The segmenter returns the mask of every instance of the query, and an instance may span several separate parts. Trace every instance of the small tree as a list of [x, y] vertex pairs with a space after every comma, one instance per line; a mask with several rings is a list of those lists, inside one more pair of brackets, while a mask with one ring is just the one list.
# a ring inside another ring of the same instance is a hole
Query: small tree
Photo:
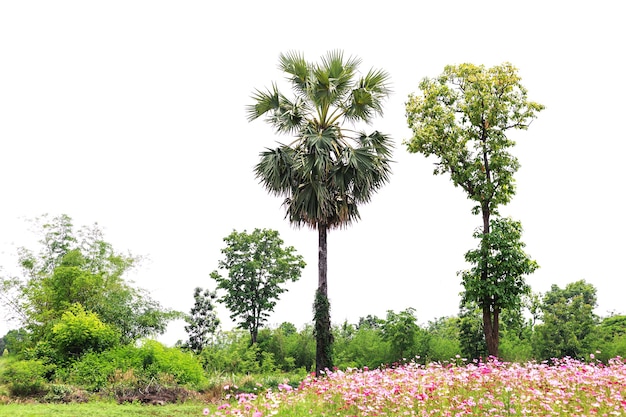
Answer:
[[407, 355], [412, 354], [416, 344], [416, 339], [420, 330], [416, 322], [415, 308], [408, 308], [403, 311], [396, 313], [391, 310], [387, 310], [387, 316], [385, 321], [382, 325], [382, 334], [383, 340], [388, 341], [391, 346], [393, 356], [393, 360], [404, 361]]
[[265, 229], [255, 229], [253, 233], [239, 232], [234, 231], [224, 239], [227, 245], [221, 252], [224, 256], [223, 260], [219, 261], [219, 269], [228, 270], [228, 277], [221, 276], [217, 271], [213, 271], [210, 276], [217, 282], [217, 288], [225, 291], [224, 295], [217, 300], [225, 305], [232, 313], [230, 318], [237, 321], [240, 328], [247, 329], [250, 333], [252, 344], [256, 343], [259, 329], [273, 310], [280, 295], [287, 290], [281, 285], [289, 281], [297, 281], [300, 277], [301, 271], [306, 265], [302, 256], [295, 254], [295, 247], [283, 247], [283, 242], [277, 231]]
[[216, 291], [204, 290], [197, 286], [194, 291], [194, 305], [186, 319], [188, 325], [185, 326], [185, 330], [190, 335], [186, 347], [197, 353], [201, 352], [203, 348], [207, 346], [212, 339], [220, 323], [215, 310], [214, 301], [217, 297]]

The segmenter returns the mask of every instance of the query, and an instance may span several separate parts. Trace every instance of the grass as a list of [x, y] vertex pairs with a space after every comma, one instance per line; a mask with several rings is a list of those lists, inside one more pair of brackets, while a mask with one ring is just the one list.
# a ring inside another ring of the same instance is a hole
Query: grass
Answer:
[[177, 417], [198, 416], [202, 416], [203, 405], [198, 403], [172, 404], [161, 406], [156, 406], [136, 404], [129, 404], [119, 405], [114, 402], [95, 402], [84, 404], [14, 404], [0, 405], [0, 416], [5, 417], [109, 417]]

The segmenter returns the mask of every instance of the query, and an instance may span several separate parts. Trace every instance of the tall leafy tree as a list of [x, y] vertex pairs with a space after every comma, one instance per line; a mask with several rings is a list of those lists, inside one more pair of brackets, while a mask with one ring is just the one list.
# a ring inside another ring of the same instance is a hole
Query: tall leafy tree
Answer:
[[220, 322], [218, 318], [214, 303], [217, 298], [216, 292], [196, 287], [194, 290], [194, 305], [191, 309], [190, 313], [186, 318], [187, 324], [184, 328], [190, 337], [186, 345], [189, 349], [197, 353], [201, 352], [209, 343], [214, 336]]
[[382, 103], [390, 93], [389, 76], [385, 71], [372, 69], [362, 76], [357, 70], [362, 60], [352, 57], [346, 59], [341, 51], [330, 51], [317, 63], [306, 61], [303, 55], [295, 52], [279, 55], [279, 68], [285, 73], [295, 95], [291, 99], [280, 92], [276, 84], [264, 91], [258, 90], [253, 95], [254, 104], [247, 107], [249, 121], [262, 117], [279, 133], [294, 136], [294, 141], [262, 152], [260, 161], [255, 168], [255, 175], [270, 193], [283, 197], [288, 220], [297, 227], [305, 226], [318, 230], [318, 285], [314, 305], [314, 314], [316, 341], [316, 373], [332, 367], [331, 349], [332, 341], [327, 275], [327, 234], [330, 229], [345, 227], [360, 218], [358, 206], [370, 201], [374, 193], [389, 180], [392, 142], [388, 136], [376, 131], [369, 133], [355, 130], [358, 123], [370, 123], [376, 115], [382, 115]]
[[[462, 188], [467, 194], [468, 198], [476, 203], [471, 212], [482, 216], [482, 235], [489, 235], [492, 214], [497, 215], [499, 206], [507, 204], [515, 193], [514, 175], [520, 165], [517, 158], [510, 152], [515, 142], [507, 136], [510, 131], [517, 129], [525, 130], [544, 106], [527, 99], [527, 91], [521, 84], [521, 79], [516, 68], [508, 62], [491, 68], [469, 64], [446, 66], [440, 77], [423, 79], [419, 86], [421, 93], [410, 95], [406, 107], [408, 125], [412, 130], [412, 138], [405, 143], [409, 152], [437, 157], [434, 174], [449, 174], [454, 185]], [[490, 355], [497, 355], [497, 313], [491, 301], [494, 294], [486, 294], [481, 301], [485, 335]], [[486, 282], [490, 281], [488, 239], [484, 239], [481, 249], [481, 264], [480, 279]]]
[[[466, 253], [465, 260], [474, 266], [470, 269], [461, 272], [464, 289], [462, 303], [475, 302], [483, 312], [488, 311], [490, 316], [487, 324], [492, 326], [488, 332], [490, 337], [486, 337], [487, 348], [490, 355], [497, 355], [500, 330], [500, 316], [503, 310], [520, 311], [522, 307], [522, 295], [530, 295], [530, 289], [525, 280], [525, 276], [531, 274], [538, 268], [538, 264], [527, 255], [523, 249], [525, 245], [521, 240], [522, 229], [521, 223], [507, 218], [491, 219], [490, 233], [484, 235], [479, 228], [473, 236], [481, 240], [479, 247]], [[488, 255], [485, 257], [483, 251], [486, 246]], [[482, 271], [487, 271], [486, 278]]]
[[273, 310], [280, 295], [287, 290], [282, 285], [289, 281], [297, 281], [300, 277], [301, 271], [306, 265], [301, 255], [297, 255], [294, 246], [285, 246], [277, 231], [266, 229], [256, 229], [251, 233], [234, 231], [224, 239], [226, 247], [221, 251], [225, 258], [219, 261], [219, 269], [228, 270], [228, 276], [223, 276], [217, 271], [213, 271], [210, 276], [217, 282], [217, 288], [226, 292], [217, 300], [224, 304], [231, 312], [231, 319], [238, 321], [238, 327], [249, 330], [252, 344], [256, 343], [259, 329]]

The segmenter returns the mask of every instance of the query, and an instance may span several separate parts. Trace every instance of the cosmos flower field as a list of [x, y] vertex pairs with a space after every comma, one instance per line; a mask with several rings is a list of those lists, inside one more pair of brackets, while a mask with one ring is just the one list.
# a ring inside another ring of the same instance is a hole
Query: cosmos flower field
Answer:
[[593, 354], [588, 362], [583, 362], [567, 358], [549, 363], [506, 363], [493, 360], [465, 364], [459, 359], [457, 364], [433, 364], [427, 365], [409, 364], [387, 369], [334, 371], [321, 378], [308, 377], [296, 389], [286, 384], [279, 385], [277, 390], [263, 391], [260, 386], [258, 394], [244, 393], [230, 396], [222, 403], [205, 409], [203, 414], [213, 416], [340, 416], [344, 417], [361, 416], [509, 416], [626, 416], [626, 366], [620, 357], [614, 358], [606, 365], [593, 360]]

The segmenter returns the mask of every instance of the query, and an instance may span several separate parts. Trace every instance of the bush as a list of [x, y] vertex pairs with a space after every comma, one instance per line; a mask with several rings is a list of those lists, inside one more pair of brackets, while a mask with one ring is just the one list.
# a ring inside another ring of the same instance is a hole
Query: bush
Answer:
[[[184, 352], [177, 348], [167, 348], [158, 342], [149, 340], [139, 347], [131, 346], [120, 347], [97, 354], [92, 352], [85, 355], [78, 361], [72, 364], [71, 369], [67, 375], [67, 382], [80, 386], [91, 391], [98, 391], [103, 389], [113, 382], [119, 383], [124, 380], [135, 385], [147, 384], [151, 382], [158, 382], [164, 385], [178, 384], [193, 387], [201, 386], [207, 382], [203, 369], [197, 357], [189, 352]], [[119, 379], [124, 374], [133, 376]]]
[[434, 336], [429, 339], [427, 359], [430, 361], [440, 362], [447, 361], [453, 358], [462, 351], [458, 340], [445, 338], [437, 336]]
[[52, 332], [51, 345], [58, 353], [59, 358], [63, 360], [68, 359], [74, 359], [89, 351], [100, 352], [110, 348], [116, 344], [120, 337], [112, 327], [102, 322], [95, 313], [85, 311], [82, 305], [77, 303], [71, 306], [62, 316], [59, 322], [54, 325]]
[[5, 367], [0, 375], [0, 382], [6, 383], [10, 394], [13, 396], [30, 396], [42, 394], [45, 390], [46, 386], [46, 380], [45, 376], [48, 371], [48, 367], [41, 360], [21, 360], [9, 362]]

